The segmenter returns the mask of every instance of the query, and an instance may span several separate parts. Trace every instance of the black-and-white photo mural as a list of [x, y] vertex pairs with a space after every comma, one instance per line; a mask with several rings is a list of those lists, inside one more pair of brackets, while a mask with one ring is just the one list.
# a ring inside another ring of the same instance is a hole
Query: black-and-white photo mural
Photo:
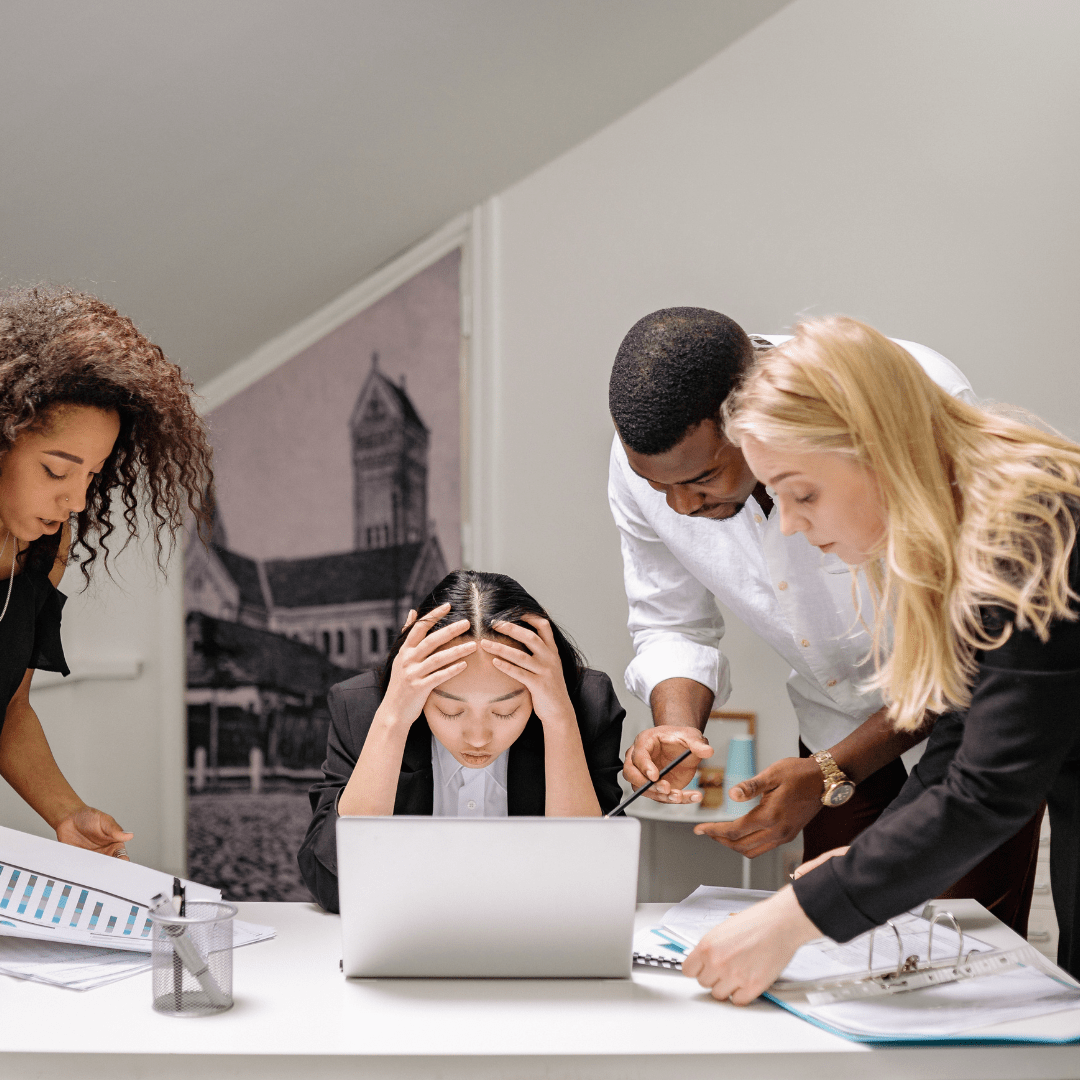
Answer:
[[461, 560], [460, 251], [456, 249], [208, 413], [217, 486], [217, 513], [210, 547], [188, 540], [185, 580], [187, 662], [188, 826], [189, 875], [236, 900], [309, 900], [295, 858], [309, 819], [308, 788], [321, 774], [329, 722], [325, 696], [333, 684], [381, 664], [410, 607]]

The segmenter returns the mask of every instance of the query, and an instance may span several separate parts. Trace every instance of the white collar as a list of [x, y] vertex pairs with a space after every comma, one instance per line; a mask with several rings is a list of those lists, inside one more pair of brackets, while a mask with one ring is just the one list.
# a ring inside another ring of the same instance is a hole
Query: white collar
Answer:
[[479, 774], [486, 774], [501, 790], [506, 791], [507, 777], [508, 751], [504, 751], [492, 762], [480, 769], [463, 766], [439, 740], [432, 734], [432, 754], [438, 765], [437, 774], [445, 787], [450, 787], [452, 783], [460, 787], [465, 781], [466, 777], [458, 775], [467, 772], [470, 778]]

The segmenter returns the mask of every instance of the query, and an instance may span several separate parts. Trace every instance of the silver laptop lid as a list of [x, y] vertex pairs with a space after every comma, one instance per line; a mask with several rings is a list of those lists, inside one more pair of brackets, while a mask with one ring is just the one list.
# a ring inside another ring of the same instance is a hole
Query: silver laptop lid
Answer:
[[344, 973], [350, 976], [453, 977], [629, 977], [636, 900], [640, 825], [636, 819], [511, 817], [479, 819], [399, 816], [391, 817], [343, 817], [336, 822]]

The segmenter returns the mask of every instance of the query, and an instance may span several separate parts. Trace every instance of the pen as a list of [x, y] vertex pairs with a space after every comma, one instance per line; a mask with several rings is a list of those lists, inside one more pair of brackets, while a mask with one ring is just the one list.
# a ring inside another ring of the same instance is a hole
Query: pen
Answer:
[[151, 901], [150, 912], [163, 920], [163, 928], [172, 940], [174, 952], [174, 964], [177, 956], [180, 961], [196, 979], [205, 992], [212, 1005], [219, 1007], [227, 1007], [229, 1003], [227, 996], [219, 988], [209, 970], [207, 961], [202, 958], [193, 942], [187, 938], [184, 925], [166, 922], [170, 913], [176, 915], [171, 901], [162, 894], [157, 894]]
[[615, 808], [604, 816], [610, 818], [623, 811], [630, 804], [661, 779], [669, 772], [688, 757], [693, 752], [688, 749], [660, 771], [655, 780], [651, 780], [630, 794]]
[[[174, 1007], [178, 1013], [182, 1009], [182, 961], [174, 949], [172, 963]], [[172, 890], [172, 905], [175, 914], [183, 917], [186, 913], [185, 891], [178, 877], [174, 876]]]

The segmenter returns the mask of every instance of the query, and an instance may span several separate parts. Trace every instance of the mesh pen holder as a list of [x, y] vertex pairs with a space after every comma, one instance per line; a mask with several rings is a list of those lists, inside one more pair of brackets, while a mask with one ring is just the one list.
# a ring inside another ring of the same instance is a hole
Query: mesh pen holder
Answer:
[[238, 912], [236, 907], [225, 902], [191, 901], [186, 904], [185, 917], [149, 914], [153, 924], [152, 949], [152, 974], [153, 1008], [162, 1014], [190, 1017], [217, 1014], [233, 1006], [232, 986], [233, 920]]

